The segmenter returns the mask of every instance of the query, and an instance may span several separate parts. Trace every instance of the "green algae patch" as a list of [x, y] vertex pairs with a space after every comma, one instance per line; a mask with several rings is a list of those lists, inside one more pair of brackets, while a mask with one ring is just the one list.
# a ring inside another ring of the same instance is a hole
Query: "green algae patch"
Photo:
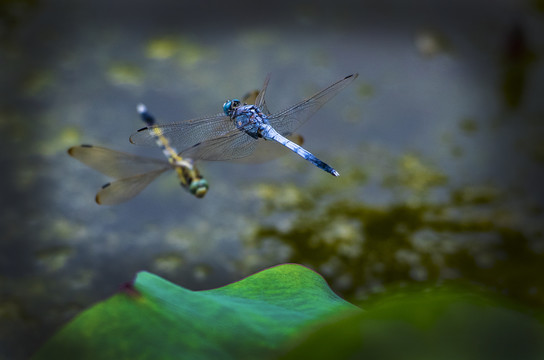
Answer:
[[268, 269], [221, 288], [203, 291], [191, 291], [171, 283], [155, 275], [141, 271], [133, 282], [123, 287], [119, 293], [83, 312], [63, 328], [39, 350], [34, 359], [72, 358], [85, 359], [129, 359], [213, 358], [230, 359], [259, 358], [271, 356], [296, 335], [308, 327], [347, 312], [358, 313], [358, 308], [346, 302], [334, 294], [320, 275], [300, 265], [286, 264]]
[[135, 65], [127, 63], [113, 63], [109, 68], [107, 73], [110, 80], [113, 84], [118, 85], [140, 85], [143, 81], [144, 74], [142, 69]]

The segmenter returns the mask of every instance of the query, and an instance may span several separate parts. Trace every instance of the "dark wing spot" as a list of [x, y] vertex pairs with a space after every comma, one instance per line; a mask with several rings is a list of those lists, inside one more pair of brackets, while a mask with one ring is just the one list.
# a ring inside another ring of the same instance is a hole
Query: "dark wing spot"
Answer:
[[110, 186], [111, 184], [112, 183], [107, 183], [103, 185], [102, 188], [103, 189], [104, 189]]
[[144, 127], [136, 131], [138, 132], [145, 131], [143, 130], [148, 130], [148, 127]]
[[81, 147], [90, 148], [94, 147], [93, 146], [88, 144], [82, 144]]

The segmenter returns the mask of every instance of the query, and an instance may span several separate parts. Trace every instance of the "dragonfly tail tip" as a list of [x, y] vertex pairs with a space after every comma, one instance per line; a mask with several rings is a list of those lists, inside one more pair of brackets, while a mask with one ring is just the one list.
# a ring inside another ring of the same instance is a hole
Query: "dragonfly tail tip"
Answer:
[[333, 169], [331, 173], [332, 175], [336, 177], [340, 176], [340, 175], [337, 171]]
[[359, 74], [358, 73], [355, 73], [351, 74], [345, 77], [344, 80], [351, 78], [353, 78], [353, 80], [357, 78]]
[[137, 106], [137, 109], [138, 113], [142, 114], [146, 112], [147, 112], [147, 108], [146, 107], [143, 103], [139, 103]]

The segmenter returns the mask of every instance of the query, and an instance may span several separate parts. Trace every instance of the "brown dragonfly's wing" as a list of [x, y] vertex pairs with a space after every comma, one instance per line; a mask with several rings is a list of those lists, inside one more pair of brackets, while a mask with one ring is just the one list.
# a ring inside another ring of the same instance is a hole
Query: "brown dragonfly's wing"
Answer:
[[241, 100], [243, 102], [241, 103], [250, 104], [255, 104], [256, 99], [259, 94], [259, 90], [255, 89], [255, 90], [250, 91], [243, 96]]
[[169, 168], [164, 168], [158, 170], [121, 179], [105, 184], [97, 194], [95, 199], [98, 204], [103, 205], [115, 205], [126, 201], [132, 198], [138, 194], [154, 180], [158, 176]]
[[171, 166], [166, 161], [129, 154], [101, 147], [85, 145], [71, 147], [68, 151], [68, 154], [90, 167], [106, 175], [117, 179], [131, 177], [137, 175], [155, 171], [161, 169], [165, 170]]

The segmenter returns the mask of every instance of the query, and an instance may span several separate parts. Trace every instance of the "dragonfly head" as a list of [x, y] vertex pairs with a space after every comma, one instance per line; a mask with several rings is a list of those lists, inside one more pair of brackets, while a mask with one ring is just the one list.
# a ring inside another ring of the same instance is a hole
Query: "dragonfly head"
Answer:
[[198, 178], [191, 182], [189, 189], [190, 192], [197, 197], [200, 198], [204, 197], [207, 192], [209, 185], [208, 187], [208, 183], [205, 179], [201, 178]]
[[234, 100], [228, 100], [224, 103], [223, 108], [224, 112], [227, 116], [231, 116], [233, 111], [238, 107], [239, 107], [241, 102], [237, 99], [232, 99]]

